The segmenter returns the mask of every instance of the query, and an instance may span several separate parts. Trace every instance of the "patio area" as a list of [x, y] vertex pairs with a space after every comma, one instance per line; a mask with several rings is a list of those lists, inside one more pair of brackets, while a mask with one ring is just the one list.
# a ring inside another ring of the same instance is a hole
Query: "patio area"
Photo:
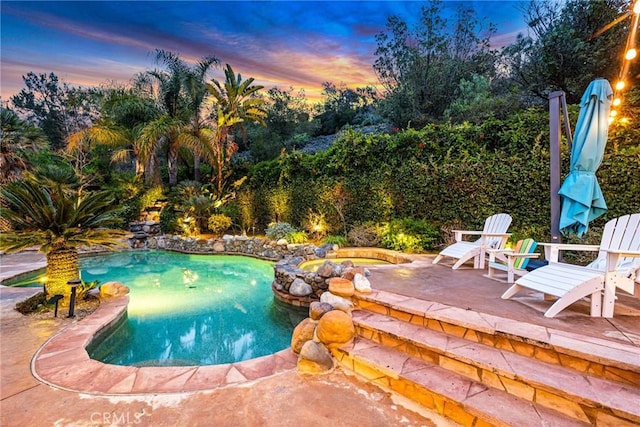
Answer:
[[[2, 351], [1, 355], [2, 385], [1, 409], [3, 426], [44, 425], [116, 425], [120, 424], [161, 425], [261, 425], [268, 426], [297, 425], [324, 426], [453, 425], [453, 423], [397, 394], [338, 369], [328, 375], [312, 377], [298, 376], [293, 365], [259, 378], [251, 378], [200, 391], [180, 392], [182, 385], [173, 391], [165, 389], [160, 392], [102, 395], [89, 392], [65, 390], [42, 383], [32, 375], [32, 358], [42, 344], [72, 322], [67, 318], [34, 319], [23, 316], [13, 310], [15, 303], [31, 294], [34, 290], [0, 287], [2, 314]], [[551, 320], [542, 316], [550, 303], [535, 295], [520, 297], [506, 301], [499, 298], [508, 285], [482, 277], [483, 272], [467, 269], [453, 271], [445, 265], [431, 265], [431, 256], [415, 256], [412, 264], [370, 268], [373, 290], [398, 304], [407, 303], [428, 306], [439, 304], [440, 309], [460, 310], [482, 316], [494, 316], [511, 320], [524, 334], [545, 332], [557, 342], [566, 337], [567, 345], [574, 345], [578, 336], [581, 347], [592, 345], [605, 352], [608, 346], [640, 362], [640, 301], [632, 297], [620, 297], [616, 304], [616, 313], [613, 319], [590, 318], [588, 302], [575, 304]], [[21, 271], [44, 265], [41, 254], [29, 252], [16, 255], [3, 255], [0, 259], [0, 278], [10, 277]]]

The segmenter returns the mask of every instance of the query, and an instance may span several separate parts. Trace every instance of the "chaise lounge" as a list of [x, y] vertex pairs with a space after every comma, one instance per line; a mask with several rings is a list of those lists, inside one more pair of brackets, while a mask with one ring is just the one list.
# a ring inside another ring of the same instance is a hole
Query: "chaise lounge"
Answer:
[[[486, 248], [501, 249], [505, 246], [510, 234], [506, 233], [511, 223], [512, 219], [510, 215], [504, 213], [500, 213], [487, 218], [482, 231], [451, 230], [455, 233], [456, 243], [449, 246], [440, 252], [438, 256], [433, 260], [433, 264], [436, 264], [445, 257], [450, 257], [458, 260], [452, 265], [452, 269], [457, 269], [466, 262], [474, 258], [474, 269], [483, 269], [486, 255]], [[463, 240], [465, 235], [478, 235], [481, 237], [474, 241], [467, 241]]]
[[[620, 289], [631, 294], [635, 292], [635, 281], [640, 268], [640, 213], [620, 217], [609, 221], [605, 226], [600, 245], [538, 244], [544, 247], [549, 264], [522, 276], [502, 295], [502, 299], [508, 299], [524, 289], [529, 289], [557, 297], [557, 301], [544, 313], [545, 317], [554, 317], [570, 305], [586, 297], [590, 297], [591, 301], [590, 315], [594, 317], [613, 317], [616, 289]], [[598, 250], [599, 254], [596, 260], [585, 267], [558, 262], [560, 250]]]

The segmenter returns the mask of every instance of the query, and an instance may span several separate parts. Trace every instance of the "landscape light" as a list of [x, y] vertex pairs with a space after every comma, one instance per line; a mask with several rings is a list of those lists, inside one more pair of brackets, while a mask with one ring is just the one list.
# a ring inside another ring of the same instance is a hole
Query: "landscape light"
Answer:
[[637, 53], [635, 48], [632, 48], [628, 50], [625, 55], [625, 59], [630, 60], [634, 59], [636, 57]]
[[610, 113], [610, 115], [612, 118], [616, 116], [617, 115], [617, 111], [615, 110], [611, 110]]
[[621, 99], [619, 98], [615, 98], [612, 103], [613, 106], [619, 106], [621, 103]]
[[616, 83], [615, 88], [616, 90], [621, 91], [625, 86], [625, 82], [622, 80], [621, 80]]
[[637, 0], [634, 5], [633, 9], [633, 13], [636, 14], [640, 14], [640, 0]]

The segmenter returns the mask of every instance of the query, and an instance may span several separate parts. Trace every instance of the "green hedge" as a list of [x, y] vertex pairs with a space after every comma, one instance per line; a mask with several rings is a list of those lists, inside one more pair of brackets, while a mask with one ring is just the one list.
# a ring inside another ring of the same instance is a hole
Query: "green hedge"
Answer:
[[[392, 135], [364, 135], [348, 130], [329, 150], [315, 155], [305, 155], [299, 152], [287, 153], [277, 160], [257, 164], [250, 171], [249, 188], [254, 192], [257, 202], [255, 215], [260, 228], [273, 221], [287, 221], [299, 228], [309, 210], [325, 214], [334, 234], [345, 234], [352, 227], [365, 222], [383, 222], [406, 218], [423, 219], [439, 229], [462, 226], [468, 229], [480, 229], [486, 217], [497, 212], [507, 212], [514, 218], [511, 230], [516, 238], [530, 236], [543, 241], [550, 237], [549, 155], [548, 116], [547, 111], [531, 109], [514, 115], [505, 120], [491, 119], [479, 126], [469, 125], [431, 124], [421, 130], [405, 130]], [[597, 174], [609, 208], [608, 214], [594, 222], [595, 231], [607, 220], [617, 216], [640, 211], [640, 153], [634, 148], [616, 152], [609, 148]], [[277, 212], [270, 200], [274, 192], [280, 194], [281, 201], [286, 205], [285, 213]], [[566, 144], [563, 148], [563, 176], [568, 172], [569, 156]]]

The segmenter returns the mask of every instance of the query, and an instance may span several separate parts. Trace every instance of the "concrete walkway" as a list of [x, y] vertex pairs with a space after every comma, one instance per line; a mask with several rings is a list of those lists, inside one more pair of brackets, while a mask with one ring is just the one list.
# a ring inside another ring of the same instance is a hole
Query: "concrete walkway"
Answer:
[[[1, 320], [0, 325], [0, 410], [2, 426], [113, 426], [120, 425], [165, 426], [338, 426], [451, 426], [455, 424], [398, 396], [338, 370], [324, 376], [302, 376], [291, 370], [257, 380], [202, 392], [166, 394], [145, 394], [122, 396], [97, 396], [61, 390], [39, 382], [31, 373], [31, 361], [38, 348], [72, 321], [64, 317], [40, 319], [23, 316], [14, 310], [15, 303], [28, 297], [39, 290], [10, 288], [0, 285]], [[44, 256], [33, 251], [21, 254], [0, 256], [0, 278], [11, 277], [20, 272], [44, 266]]]

